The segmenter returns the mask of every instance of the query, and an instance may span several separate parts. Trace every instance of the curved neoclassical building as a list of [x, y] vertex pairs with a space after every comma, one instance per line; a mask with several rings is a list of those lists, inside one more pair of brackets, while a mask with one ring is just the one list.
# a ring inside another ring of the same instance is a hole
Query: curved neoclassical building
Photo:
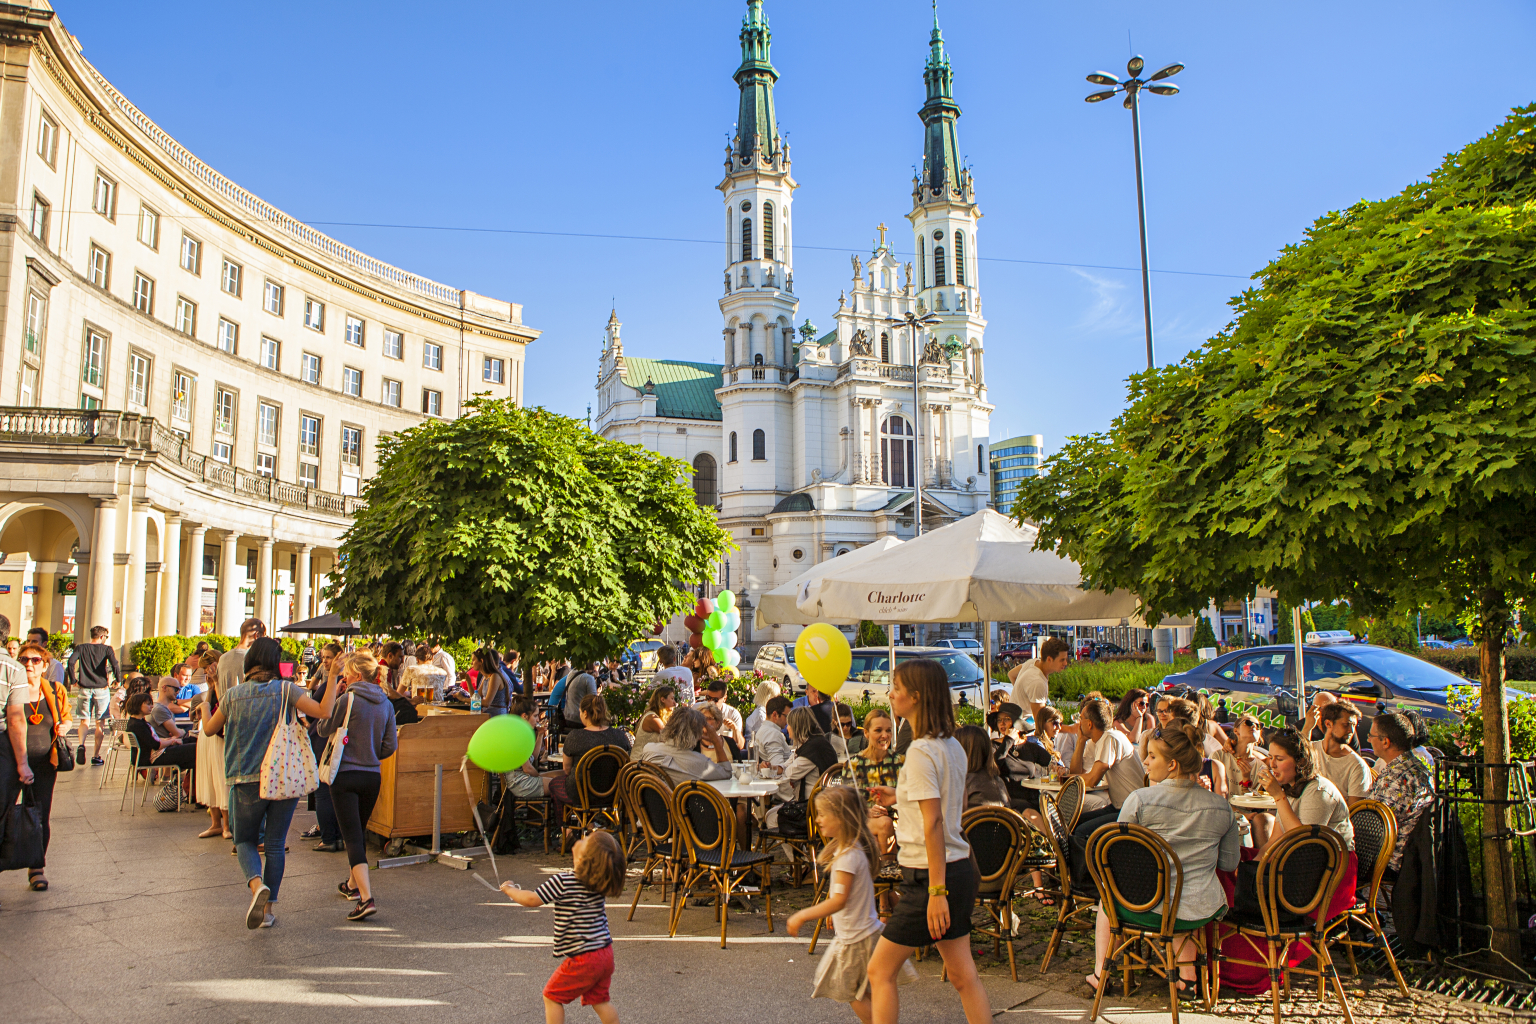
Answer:
[[467, 397], [485, 392], [522, 401], [524, 349], [539, 333], [521, 324], [521, 306], [440, 284], [373, 259], [288, 216], [213, 170], [170, 137], [99, 74], [44, 0], [0, 9], [0, 525], [0, 608], [18, 630], [37, 624], [83, 636], [96, 624], [110, 627], [114, 644], [164, 633], [231, 632], [248, 612], [277, 625], [318, 612], [317, 594], [375, 463], [379, 439], [431, 416], [456, 417]]

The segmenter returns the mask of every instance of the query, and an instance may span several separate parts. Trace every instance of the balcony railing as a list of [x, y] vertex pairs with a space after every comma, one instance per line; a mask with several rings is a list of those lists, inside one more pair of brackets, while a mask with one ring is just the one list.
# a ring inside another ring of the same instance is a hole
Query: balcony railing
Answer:
[[367, 503], [360, 497], [325, 492], [282, 482], [229, 466], [192, 451], [188, 439], [160, 425], [154, 418], [113, 410], [87, 410], [52, 408], [0, 407], [0, 444], [77, 445], [117, 446], [149, 452], [178, 466], [203, 484], [245, 497], [347, 517]]

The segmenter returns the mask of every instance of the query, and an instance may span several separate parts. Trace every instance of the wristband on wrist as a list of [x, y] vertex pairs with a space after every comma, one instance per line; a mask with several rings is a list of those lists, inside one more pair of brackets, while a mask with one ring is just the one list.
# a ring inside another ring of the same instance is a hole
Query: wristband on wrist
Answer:
[[950, 893], [946, 886], [942, 885], [930, 885], [928, 888], [928, 893], [930, 897], [935, 896], [946, 896]]

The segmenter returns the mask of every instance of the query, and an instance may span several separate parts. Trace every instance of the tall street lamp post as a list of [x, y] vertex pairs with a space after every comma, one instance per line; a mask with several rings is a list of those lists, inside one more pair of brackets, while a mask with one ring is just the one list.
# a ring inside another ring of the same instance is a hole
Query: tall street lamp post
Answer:
[[1090, 94], [1084, 99], [1091, 104], [1125, 93], [1124, 108], [1131, 110], [1138, 206], [1147, 364], [1149, 370], [1155, 365], [1150, 290], [1141, 136], [1139, 124], [1139, 96], [1143, 89], [1157, 95], [1172, 96], [1179, 92], [1178, 86], [1164, 81], [1183, 70], [1185, 66], [1179, 63], [1171, 64], [1157, 71], [1144, 81], [1140, 76], [1146, 64], [1140, 55], [1132, 57], [1127, 66], [1128, 78], [1124, 81], [1105, 72], [1095, 72], [1087, 76], [1088, 82], [1108, 88]]
[[908, 310], [902, 317], [887, 316], [884, 321], [896, 328], [905, 327], [909, 329], [913, 351], [913, 468], [915, 536], [922, 536], [922, 509], [921, 505], [922, 483], [921, 439], [920, 430], [920, 377], [921, 354], [918, 341], [918, 328], [941, 324], [943, 320], [930, 312], [920, 317]]

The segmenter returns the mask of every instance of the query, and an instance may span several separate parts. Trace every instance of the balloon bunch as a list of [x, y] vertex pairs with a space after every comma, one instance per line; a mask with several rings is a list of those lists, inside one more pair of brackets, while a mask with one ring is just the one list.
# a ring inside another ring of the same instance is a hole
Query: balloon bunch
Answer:
[[741, 659], [736, 648], [741, 617], [733, 593], [727, 590], [720, 592], [713, 601], [703, 597], [698, 601], [692, 615], [684, 617], [684, 626], [689, 632], [689, 644], [695, 649], [711, 651], [717, 664], [731, 668], [737, 668]]

